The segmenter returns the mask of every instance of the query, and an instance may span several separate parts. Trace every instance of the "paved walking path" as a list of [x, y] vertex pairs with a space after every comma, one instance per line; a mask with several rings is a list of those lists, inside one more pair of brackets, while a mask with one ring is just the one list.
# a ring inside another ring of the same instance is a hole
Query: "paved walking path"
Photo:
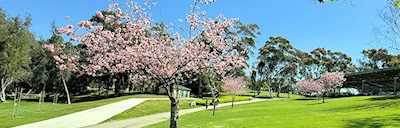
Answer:
[[[104, 121], [137, 105], [147, 100], [170, 100], [167, 98], [130, 98], [132, 99], [125, 100], [110, 104], [90, 109], [70, 114], [38, 122], [24, 125], [20, 126], [15, 127], [17, 128], [75, 128], [89, 126], [98, 124]], [[181, 98], [181, 100], [192, 100], [196, 98], [194, 98]]]
[[[170, 118], [170, 112], [165, 112], [163, 113], [146, 116], [135, 118], [124, 120], [112, 122], [101, 124], [90, 126], [86, 128], [138, 128], [146, 126], [164, 121]], [[196, 108], [181, 110], [179, 111], [179, 115], [182, 115], [199, 111], [206, 110], [205, 107], [198, 107], [200, 108]], [[252, 99], [254, 100], [248, 101], [235, 102], [235, 105], [240, 104], [252, 103], [257, 102], [271, 100], [271, 99]], [[219, 107], [229, 106], [232, 104], [230, 103], [223, 103], [216, 106]], [[207, 108], [212, 110], [212, 106], [211, 106]], [[275, 100], [276, 99], [272, 99], [273, 100]]]

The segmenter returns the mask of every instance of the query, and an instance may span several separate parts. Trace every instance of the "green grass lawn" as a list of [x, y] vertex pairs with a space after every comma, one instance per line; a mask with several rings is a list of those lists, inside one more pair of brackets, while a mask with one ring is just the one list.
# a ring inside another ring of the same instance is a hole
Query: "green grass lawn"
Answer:
[[[116, 121], [121, 120], [133, 118], [144, 116], [154, 114], [166, 112], [170, 112], [170, 101], [168, 100], [155, 100], [151, 101], [146, 101], [136, 106], [117, 115], [103, 122], [103, 123], [108, 122]], [[180, 101], [180, 110], [198, 107], [202, 107], [200, 106], [189, 106], [190, 101], [182, 101], [184, 100]]]
[[[267, 101], [249, 104], [236, 105], [235, 108], [226, 107], [218, 108], [217, 111], [216, 116], [212, 116], [212, 110], [203, 111], [181, 116], [179, 122], [179, 126], [183, 128], [223, 127], [248, 128], [262, 127], [281, 128], [289, 127], [294, 128], [300, 127], [309, 128], [309, 127], [322, 128], [328, 127], [361, 128], [400, 127], [400, 99], [388, 98], [378, 98], [375, 96], [368, 96], [364, 97], [352, 97], [344, 98], [328, 99], [322, 105], [321, 101], [315, 100], [297, 100], [293, 98], [286, 100]], [[156, 128], [162, 128], [170, 126], [168, 121], [164, 121], [164, 122], [149, 126], [147, 127]]]
[[53, 112], [52, 109], [52, 103], [46, 102], [43, 105], [43, 111], [38, 113], [38, 102], [34, 102], [22, 101], [19, 111], [19, 117], [15, 118], [12, 117], [13, 101], [8, 101], [8, 103], [0, 103], [0, 128], [4, 128], [21, 125], [31, 123], [48, 119], [68, 114], [100, 106], [112, 103], [131, 98], [155, 98], [166, 97], [168, 96], [154, 95], [139, 94], [137, 95], [125, 96], [114, 98], [105, 99], [103, 100], [74, 103], [69, 105], [67, 104], [57, 104]]
[[[103, 123], [133, 118], [149, 115], [154, 114], [166, 112], [170, 112], [170, 101], [145, 101], [145, 102], [141, 104], [123, 112], [103, 122]], [[210, 104], [212, 100], [212, 97], [205, 97], [201, 100], [195, 100], [196, 103], [200, 105], [196, 106], [189, 106], [189, 103], [193, 101], [180, 101], [180, 110], [204, 106], [207, 98]], [[221, 96], [219, 97], [218, 98], [221, 104], [222, 103], [231, 102], [231, 96]], [[247, 96], [237, 96], [234, 101], [240, 101], [249, 100], [249, 98], [253, 99], [252, 98]]]

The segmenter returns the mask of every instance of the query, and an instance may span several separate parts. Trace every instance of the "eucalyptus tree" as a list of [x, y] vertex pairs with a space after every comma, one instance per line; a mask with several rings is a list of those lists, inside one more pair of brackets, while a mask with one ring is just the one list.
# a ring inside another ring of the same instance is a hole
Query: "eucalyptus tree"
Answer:
[[328, 71], [331, 72], [354, 72], [355, 70], [354, 66], [352, 62], [352, 58], [343, 53], [339, 52], [333, 52], [328, 50], [328, 53], [329, 57], [333, 62], [328, 65]]
[[334, 52], [330, 50], [325, 50], [325, 48], [317, 48], [312, 51], [311, 51], [309, 55], [305, 55], [307, 56], [303, 63], [308, 66], [307, 70], [312, 78], [319, 78], [321, 74], [328, 71], [329, 72], [333, 72], [337, 71], [342, 72], [354, 72], [355, 70], [354, 66], [352, 63], [352, 58], [343, 53], [339, 52]]
[[256, 24], [245, 24], [238, 20], [234, 22], [233, 27], [232, 29], [227, 29], [226, 39], [230, 39], [239, 38], [232, 44], [234, 44], [233, 49], [237, 50], [244, 58], [248, 60], [250, 56], [254, 54], [253, 52], [252, 52], [255, 47], [257, 36], [261, 35], [261, 32], [258, 30], [260, 29], [258, 25]]
[[363, 50], [362, 53], [364, 57], [363, 59], [359, 59], [358, 61], [360, 65], [358, 68], [359, 71], [369, 70], [378, 69], [387, 68], [393, 65], [397, 65], [394, 63], [390, 63], [393, 62], [392, 59], [396, 59], [396, 56], [389, 54], [389, 52], [387, 49], [381, 48], [379, 49], [373, 49]]
[[298, 66], [296, 78], [299, 79], [311, 79], [313, 77], [312, 72], [312, 67], [315, 61], [313, 57], [309, 53], [301, 51], [302, 50], [296, 50], [296, 56], [298, 60]]
[[259, 54], [258, 58], [259, 62], [257, 66], [257, 70], [261, 78], [262, 79], [266, 81], [269, 88], [270, 96], [272, 96], [272, 88], [271, 90], [272, 85], [276, 85], [277, 89], [276, 89], [278, 93], [277, 95], [278, 97], [280, 92], [281, 86], [281, 79], [285, 78], [288, 75], [293, 75], [296, 70], [297, 65], [293, 64], [297, 61], [295, 58], [296, 54], [295, 49], [290, 43], [288, 40], [280, 36], [276, 37], [270, 37], [268, 41], [266, 41], [264, 46], [259, 49]]

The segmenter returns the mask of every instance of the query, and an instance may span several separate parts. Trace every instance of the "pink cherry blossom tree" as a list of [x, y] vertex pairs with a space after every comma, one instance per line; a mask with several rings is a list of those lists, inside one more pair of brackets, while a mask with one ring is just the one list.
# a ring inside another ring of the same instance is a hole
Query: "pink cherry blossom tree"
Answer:
[[311, 94], [314, 93], [318, 93], [323, 91], [324, 87], [322, 83], [318, 80], [308, 79], [304, 80], [302, 80], [297, 82], [296, 85], [298, 89], [299, 92]]
[[[57, 66], [62, 70], [71, 70], [79, 74], [86, 74], [94, 77], [99, 76], [121, 73], [130, 73], [130, 80], [134, 83], [151, 82], [149, 81], [156, 80], [161, 82], [160, 86], [166, 89], [168, 96], [171, 101], [171, 110], [170, 127], [174, 128], [178, 127], [179, 110], [179, 97], [173, 93], [174, 85], [188, 83], [196, 80], [196, 75], [205, 70], [210, 70], [214, 72], [216, 77], [222, 79], [232, 70], [238, 68], [243, 68], [247, 66], [244, 58], [240, 56], [238, 52], [233, 49], [233, 43], [236, 38], [232, 39], [228, 39], [224, 38], [227, 32], [238, 19], [227, 19], [220, 15], [215, 20], [205, 17], [206, 13], [199, 11], [200, 7], [198, 5], [205, 3], [211, 3], [215, 0], [208, 1], [196, 0], [190, 13], [186, 15], [185, 21], [190, 25], [187, 32], [183, 27], [181, 31], [171, 35], [164, 33], [174, 33], [172, 29], [167, 29], [163, 31], [151, 29], [151, 17], [145, 12], [152, 6], [143, 6], [136, 2], [131, 1], [126, 4], [126, 8], [131, 10], [121, 10], [120, 5], [116, 3], [111, 4], [106, 13], [114, 15], [103, 15], [104, 12], [97, 12], [95, 16], [105, 22], [95, 24], [90, 21], [80, 21], [76, 27], [70, 25], [58, 29], [58, 33], [70, 38], [70, 40], [79, 44], [74, 53], [68, 54], [61, 54], [63, 47], [56, 48], [50, 45], [43, 45], [44, 48], [54, 53], [54, 59], [57, 60]], [[181, 36], [183, 32], [189, 34], [186, 36]], [[113, 29], [107, 29], [111, 26]], [[147, 1], [144, 5], [148, 5]]]
[[227, 77], [223, 79], [224, 86], [223, 84], [222, 89], [222, 90], [226, 92], [231, 95], [232, 99], [232, 109], [234, 106], [234, 101], [236, 96], [241, 94], [244, 93], [247, 84], [243, 77]]
[[343, 86], [343, 82], [347, 81], [346, 80], [344, 77], [344, 75], [338, 72], [326, 72], [321, 76], [320, 80], [323, 84], [324, 85], [323, 98], [323, 104], [324, 102], [324, 97], [329, 90], [339, 88]]

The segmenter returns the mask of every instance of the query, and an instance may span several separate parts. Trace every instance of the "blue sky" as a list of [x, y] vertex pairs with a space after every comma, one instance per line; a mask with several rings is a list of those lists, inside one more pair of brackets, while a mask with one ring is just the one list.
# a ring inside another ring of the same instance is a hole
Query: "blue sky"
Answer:
[[[355, 6], [351, 6], [351, 2], [344, 2], [344, 0], [337, 2], [321, 4], [314, 2], [317, 0], [217, 0], [216, 3], [202, 7], [207, 13], [208, 17], [214, 17], [222, 13], [228, 18], [233, 18], [238, 17], [243, 23], [255, 23], [260, 26], [262, 35], [258, 37], [257, 48], [260, 48], [270, 36], [282, 36], [291, 41], [292, 45], [300, 50], [309, 52], [318, 47], [342, 52], [352, 57], [355, 64], [357, 59], [362, 58], [361, 51], [376, 46], [374, 43], [375, 38], [372, 29], [373, 25], [380, 25], [381, 21], [377, 16], [377, 10], [384, 9], [386, 2], [385, 0], [353, 0]], [[54, 20], [59, 27], [72, 23], [65, 20], [66, 15], [70, 17], [73, 24], [81, 20], [89, 19], [97, 10], [105, 10], [108, 6], [108, 0], [67, 0], [63, 1], [53, 0], [0, 0], [0, 5], [9, 15], [14, 16], [20, 15], [23, 16], [27, 13], [31, 13], [33, 20], [31, 29], [38, 38], [42, 37], [46, 39], [51, 36], [50, 29], [50, 23]], [[155, 22], [178, 23], [177, 19], [184, 19], [189, 10], [193, 0], [150, 0], [158, 4], [150, 11]], [[249, 60], [251, 63], [255, 61], [257, 54]], [[124, 0], [116, 0], [121, 2]], [[253, 50], [257, 53], [257, 49]]]

